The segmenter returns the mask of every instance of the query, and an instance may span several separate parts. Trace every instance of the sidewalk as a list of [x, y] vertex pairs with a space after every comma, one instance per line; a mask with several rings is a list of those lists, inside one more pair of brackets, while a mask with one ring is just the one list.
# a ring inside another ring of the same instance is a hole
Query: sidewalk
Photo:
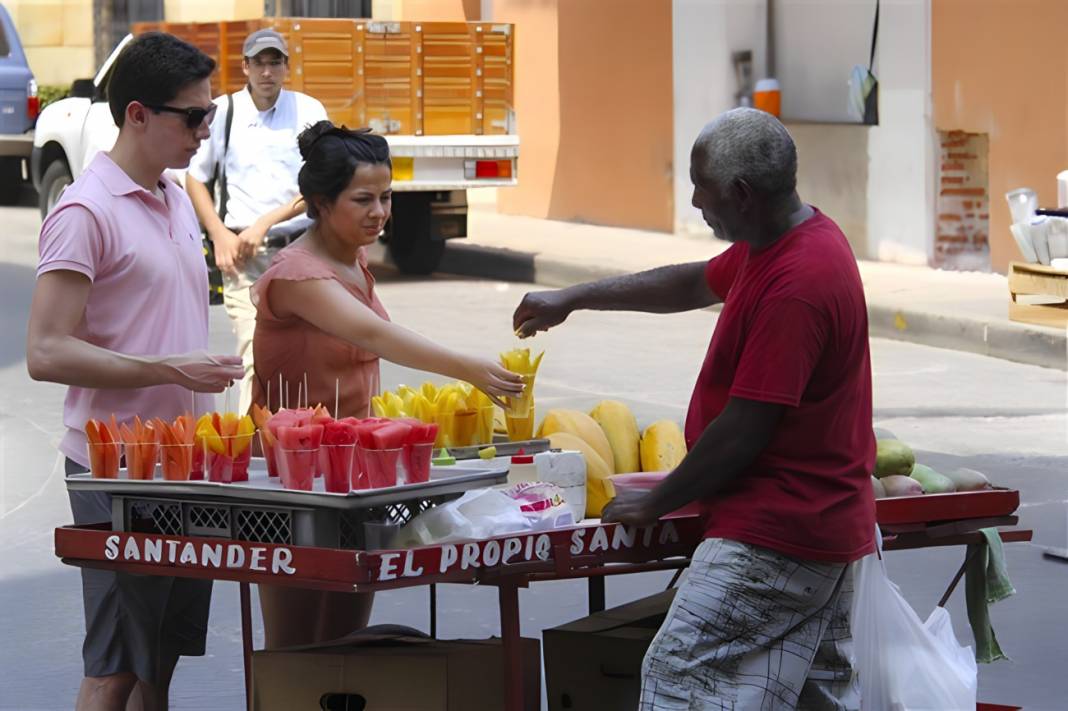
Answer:
[[[1008, 294], [1006, 277], [998, 274], [947, 271], [877, 262], [859, 263], [867, 297], [872, 336], [904, 340], [920, 344], [969, 352], [1068, 371], [1068, 339], [1064, 330], [1011, 322], [1007, 316]], [[469, 237], [449, 242], [440, 271], [512, 281], [527, 281], [554, 287], [676, 263], [707, 259], [723, 251], [727, 244], [718, 240], [643, 231], [502, 215], [486, 209], [473, 209], [469, 214]]]

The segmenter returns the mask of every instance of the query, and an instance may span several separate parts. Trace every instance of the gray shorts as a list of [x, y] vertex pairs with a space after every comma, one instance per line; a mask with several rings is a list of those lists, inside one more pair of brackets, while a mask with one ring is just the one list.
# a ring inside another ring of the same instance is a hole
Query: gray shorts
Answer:
[[694, 552], [685, 582], [681, 585], [664, 622], [644, 658], [640, 710], [645, 711], [729, 711], [807, 709], [854, 709], [859, 707], [849, 664], [848, 599], [841, 596], [852, 587], [846, 565], [803, 561], [767, 549], [715, 537], [702, 542]]
[[[89, 568], [81, 568], [86, 631], [82, 652], [85, 677], [100, 677], [132, 672], [142, 681], [155, 685], [160, 678], [161, 666], [169, 667], [178, 656], [199, 656], [204, 655], [212, 585], [212, 580], [139, 575]], [[75, 524], [79, 525], [111, 521], [111, 496], [102, 492], [68, 491]], [[85, 472], [85, 468], [68, 459], [66, 463], [66, 474]]]

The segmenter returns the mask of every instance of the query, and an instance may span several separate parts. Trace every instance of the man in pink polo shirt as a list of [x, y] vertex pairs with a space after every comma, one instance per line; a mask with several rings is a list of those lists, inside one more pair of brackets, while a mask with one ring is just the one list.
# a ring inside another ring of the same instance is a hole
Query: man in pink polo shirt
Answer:
[[687, 456], [650, 494], [618, 497], [603, 511], [603, 520], [643, 526], [695, 500], [702, 504], [706, 537], [694, 552], [688, 574], [644, 660], [640, 709], [852, 709], [859, 703], [848, 665], [849, 563], [873, 551], [875, 512], [870, 480], [875, 458], [867, 313], [858, 267], [846, 238], [830, 218], [801, 201], [796, 191], [797, 152], [789, 132], [772, 115], [752, 109], [736, 109], [720, 116], [703, 129], [690, 154], [693, 201], [717, 236], [734, 244], [711, 261], [676, 265], [556, 291], [527, 294], [514, 314], [514, 327], [524, 336], [553, 327], [577, 309], [676, 312], [724, 304], [693, 391], [686, 422]]
[[[67, 473], [85, 471], [88, 460], [84, 426], [88, 418], [130, 420], [134, 417], [172, 419], [195, 406], [194, 415], [212, 409], [212, 395], [243, 375], [239, 357], [208, 355], [208, 284], [196, 216], [183, 189], [162, 176], [166, 168], [184, 169], [204, 138], [213, 112], [209, 79], [215, 62], [195, 48], [169, 35], [150, 32], [132, 41], [116, 59], [108, 84], [109, 109], [121, 132], [111, 152], [97, 154], [81, 176], [66, 191], [41, 228], [38, 275], [32, 302], [27, 347], [27, 366], [33, 379], [69, 384], [64, 410], [66, 433], [59, 448], [67, 458]], [[170, 679], [179, 655], [204, 654], [211, 581], [131, 575], [83, 568], [82, 575], [87, 632], [83, 650], [85, 674], [77, 700], [77, 709], [166, 709]], [[110, 496], [96, 492], [70, 492], [75, 523], [110, 521]]]

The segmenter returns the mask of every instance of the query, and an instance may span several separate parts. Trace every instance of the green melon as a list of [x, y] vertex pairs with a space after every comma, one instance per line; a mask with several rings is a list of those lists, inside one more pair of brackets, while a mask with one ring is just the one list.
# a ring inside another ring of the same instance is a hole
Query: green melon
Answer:
[[907, 476], [911, 474], [915, 461], [915, 455], [909, 446], [898, 440], [877, 440], [877, 450], [876, 465], [874, 475], [878, 478], [897, 475]]
[[943, 475], [926, 465], [918, 463], [914, 465], [911, 475], [910, 476], [921, 484], [925, 494], [951, 493], [957, 490], [953, 480]]

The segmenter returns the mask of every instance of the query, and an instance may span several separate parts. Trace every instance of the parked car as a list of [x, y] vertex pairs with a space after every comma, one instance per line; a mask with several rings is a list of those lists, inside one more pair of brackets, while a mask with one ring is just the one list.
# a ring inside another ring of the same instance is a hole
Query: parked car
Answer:
[[30, 157], [33, 144], [33, 130], [39, 111], [38, 87], [29, 66], [20, 40], [12, 19], [4, 6], [0, 4], [0, 203], [11, 204], [17, 200], [27, 174], [26, 161]]

